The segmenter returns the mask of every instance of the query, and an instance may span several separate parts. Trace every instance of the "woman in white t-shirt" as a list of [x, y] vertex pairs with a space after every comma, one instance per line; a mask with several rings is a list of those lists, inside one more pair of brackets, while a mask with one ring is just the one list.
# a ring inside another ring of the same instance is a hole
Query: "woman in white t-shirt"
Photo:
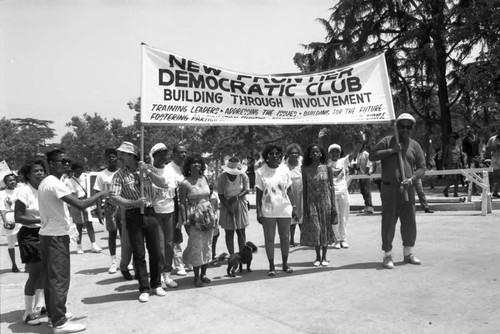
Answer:
[[22, 262], [25, 264], [29, 275], [24, 288], [25, 310], [23, 317], [23, 321], [29, 325], [40, 325], [41, 323], [37, 310], [41, 310], [44, 305], [43, 286], [44, 283], [42, 271], [41, 257], [39, 247], [39, 232], [41, 224], [38, 201], [38, 187], [40, 183], [47, 174], [48, 168], [45, 159], [36, 159], [31, 161], [27, 161], [21, 170], [21, 174], [26, 178], [27, 185], [19, 189], [15, 203], [15, 220], [23, 225], [17, 235]]
[[267, 145], [262, 152], [262, 157], [265, 162], [256, 172], [256, 198], [257, 220], [263, 227], [265, 242], [265, 248], [269, 263], [269, 276], [276, 276], [274, 257], [274, 243], [276, 228], [277, 225], [280, 238], [283, 272], [290, 273], [294, 272], [288, 265], [290, 223], [293, 213], [293, 208], [289, 197], [291, 190], [292, 181], [289, 169], [286, 165], [281, 164], [283, 151], [282, 148], [276, 145]]

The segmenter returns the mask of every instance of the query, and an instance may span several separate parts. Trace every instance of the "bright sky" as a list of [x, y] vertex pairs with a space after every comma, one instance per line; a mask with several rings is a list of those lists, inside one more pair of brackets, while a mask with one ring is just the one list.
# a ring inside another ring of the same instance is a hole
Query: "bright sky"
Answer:
[[135, 100], [140, 94], [141, 42], [211, 65], [240, 72], [255, 74], [298, 72], [292, 60], [295, 53], [304, 51], [301, 44], [324, 40], [326, 32], [316, 18], [328, 18], [335, 0], [150, 0], [108, 1], [86, 0], [0, 0], [0, 118], [30, 117], [54, 121], [58, 142], [63, 134], [70, 130], [65, 124], [74, 116], [97, 113], [106, 119], [121, 118], [126, 126], [132, 123], [133, 115], [125, 103]]

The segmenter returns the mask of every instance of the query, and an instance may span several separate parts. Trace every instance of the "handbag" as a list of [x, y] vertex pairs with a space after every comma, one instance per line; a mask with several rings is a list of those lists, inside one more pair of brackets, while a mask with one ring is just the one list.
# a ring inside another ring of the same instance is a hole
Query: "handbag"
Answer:
[[216, 224], [216, 215], [213, 207], [210, 202], [204, 202], [191, 207], [190, 208], [188, 214], [188, 221], [191, 226], [195, 226], [198, 230], [206, 231], [214, 228]]

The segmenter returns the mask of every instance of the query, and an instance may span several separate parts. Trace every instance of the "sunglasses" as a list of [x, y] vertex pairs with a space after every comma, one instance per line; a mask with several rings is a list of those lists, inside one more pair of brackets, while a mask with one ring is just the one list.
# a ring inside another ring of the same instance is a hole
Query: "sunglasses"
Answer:
[[403, 129], [410, 130], [413, 128], [413, 125], [403, 126], [405, 125], [398, 125], [399, 128], [405, 130]]
[[71, 163], [71, 160], [67, 159], [61, 159], [57, 160], [52, 160], [55, 162], [61, 162], [62, 164]]

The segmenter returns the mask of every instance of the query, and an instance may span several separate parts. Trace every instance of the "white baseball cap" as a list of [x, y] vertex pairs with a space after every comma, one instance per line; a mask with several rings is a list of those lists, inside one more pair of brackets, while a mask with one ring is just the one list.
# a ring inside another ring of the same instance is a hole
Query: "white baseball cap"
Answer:
[[406, 120], [411, 121], [414, 125], [416, 122], [416, 121], [414, 117], [411, 114], [407, 113], [403, 113], [397, 117], [396, 122], [397, 124], [399, 121]]
[[161, 151], [168, 151], [168, 150], [165, 144], [161, 143], [157, 143], [151, 148], [150, 153], [151, 158], [153, 158], [153, 155], [158, 152]]

